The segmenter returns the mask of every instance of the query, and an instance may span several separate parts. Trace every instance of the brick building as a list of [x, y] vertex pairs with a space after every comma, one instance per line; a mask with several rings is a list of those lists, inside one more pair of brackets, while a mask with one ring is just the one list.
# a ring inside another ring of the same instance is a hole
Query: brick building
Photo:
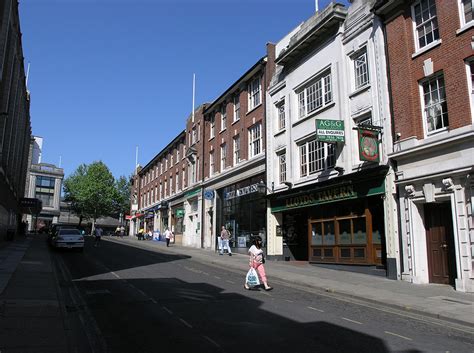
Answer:
[[399, 194], [402, 279], [416, 283], [438, 283], [451, 284], [461, 291], [474, 291], [474, 226], [473, 222], [474, 166], [473, 84], [474, 66], [473, 42], [474, 28], [472, 2], [464, 0], [445, 1], [441, 0], [401, 1], [377, 1], [374, 9], [375, 13], [383, 17], [385, 22], [394, 134], [396, 139], [391, 157], [397, 167], [396, 182]]
[[233, 239], [230, 244], [235, 250], [248, 248], [253, 236], [259, 235], [266, 238], [266, 204], [265, 195], [258, 192], [257, 185], [266, 180], [265, 171], [266, 144], [265, 133], [265, 115], [266, 91], [274, 71], [275, 46], [269, 43], [266, 47], [267, 53], [205, 109], [204, 144], [202, 169], [203, 175], [203, 210], [202, 221], [204, 229], [203, 248], [217, 248], [216, 240], [223, 225], [232, 233]]
[[31, 136], [30, 113], [30, 98], [27, 90], [23, 58], [21, 35], [17, 0], [0, 1], [0, 239], [4, 239], [6, 231], [15, 232], [21, 219], [20, 199], [24, 196], [28, 163], [28, 158]]

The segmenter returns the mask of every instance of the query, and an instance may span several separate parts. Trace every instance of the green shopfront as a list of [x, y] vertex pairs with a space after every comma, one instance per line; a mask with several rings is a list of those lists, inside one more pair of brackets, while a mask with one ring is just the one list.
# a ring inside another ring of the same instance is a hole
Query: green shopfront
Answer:
[[283, 255], [286, 260], [303, 260], [316, 263], [324, 263], [358, 265], [372, 265], [385, 266], [385, 256], [384, 205], [383, 198], [385, 191], [384, 183], [385, 177], [384, 170], [370, 173], [363, 172], [347, 177], [340, 177], [336, 183], [323, 182], [280, 195], [271, 200], [271, 212], [275, 214], [280, 213], [281, 224], [277, 227], [276, 234], [283, 237]]

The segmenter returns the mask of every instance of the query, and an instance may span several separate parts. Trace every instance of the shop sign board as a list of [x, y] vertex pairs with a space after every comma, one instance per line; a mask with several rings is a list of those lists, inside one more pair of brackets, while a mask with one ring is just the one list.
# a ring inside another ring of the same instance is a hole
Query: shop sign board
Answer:
[[178, 209], [176, 209], [175, 213], [176, 217], [180, 218], [184, 217], [184, 209], [180, 208]]
[[278, 212], [286, 210], [312, 206], [349, 199], [354, 199], [379, 194], [383, 194], [385, 191], [384, 180], [380, 179], [379, 181], [372, 184], [367, 182], [358, 183], [354, 184], [350, 183], [340, 185], [314, 191], [308, 191], [308, 192], [290, 196], [274, 203], [271, 209], [272, 212]]
[[316, 119], [316, 140], [323, 142], [345, 142], [345, 137], [344, 122], [343, 120], [321, 119]]
[[364, 129], [360, 128], [358, 129], [359, 151], [359, 157], [361, 161], [380, 162], [379, 144], [378, 135], [378, 131], [373, 130], [369, 129]]
[[204, 191], [204, 198], [207, 200], [212, 200], [214, 197], [214, 190], [213, 190], [208, 189]]
[[239, 189], [230, 191], [225, 194], [224, 198], [227, 200], [232, 199], [246, 195], [256, 192], [258, 192], [258, 183], [243, 187]]

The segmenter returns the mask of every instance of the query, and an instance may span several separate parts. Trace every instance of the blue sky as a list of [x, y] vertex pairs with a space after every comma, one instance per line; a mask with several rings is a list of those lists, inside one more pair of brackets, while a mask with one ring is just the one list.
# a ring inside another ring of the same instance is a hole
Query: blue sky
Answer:
[[[196, 74], [196, 107], [201, 103], [213, 101], [261, 57], [265, 55], [265, 43], [278, 41], [297, 25], [311, 16], [315, 9], [315, 0], [58, 0], [21, 0], [20, 5], [20, 16], [25, 64], [31, 63], [28, 85], [31, 95], [31, 117], [33, 134], [44, 138], [42, 161], [58, 165], [60, 160], [67, 176], [81, 164], [101, 160], [108, 165], [115, 177], [132, 174], [135, 163], [135, 147], [139, 145], [139, 163], [144, 165], [185, 128], [185, 121], [192, 109], [192, 75]], [[323, 8], [331, 1], [319, 0], [319, 9]]]

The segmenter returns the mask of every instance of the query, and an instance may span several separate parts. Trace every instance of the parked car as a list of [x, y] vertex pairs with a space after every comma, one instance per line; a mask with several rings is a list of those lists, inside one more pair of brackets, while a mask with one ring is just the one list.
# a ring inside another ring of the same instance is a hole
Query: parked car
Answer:
[[61, 229], [77, 229], [77, 227], [69, 225], [59, 224], [53, 224], [51, 228], [49, 229], [48, 234], [47, 240], [52, 246], [52, 241], [53, 239]]
[[84, 247], [84, 237], [78, 229], [62, 228], [57, 231], [55, 235], [52, 236], [51, 241], [52, 246], [56, 248], [78, 249], [79, 251], [83, 251]]

